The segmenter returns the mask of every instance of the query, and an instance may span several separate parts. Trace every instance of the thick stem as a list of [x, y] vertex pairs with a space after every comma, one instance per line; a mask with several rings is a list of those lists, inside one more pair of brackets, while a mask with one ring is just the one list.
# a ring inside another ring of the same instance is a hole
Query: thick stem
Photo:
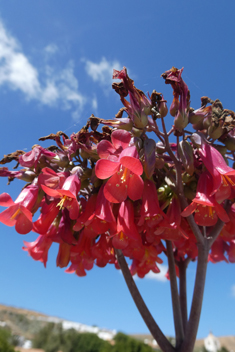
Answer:
[[121, 268], [123, 275], [129, 290], [136, 305], [143, 319], [152, 335], [157, 342], [161, 349], [165, 352], [175, 352], [174, 348], [167, 339], [153, 318], [146, 305], [133, 279], [125, 259], [123, 255], [121, 250], [115, 250], [120, 268]]
[[191, 309], [189, 319], [187, 325], [185, 334], [185, 338], [183, 342], [181, 347], [179, 348], [179, 352], [192, 352], [194, 347], [195, 342], [198, 328], [202, 305], [206, 276], [209, 247], [208, 242], [205, 238], [204, 245], [198, 242], [198, 254], [197, 269], [195, 283], [193, 296]]
[[167, 253], [169, 269], [170, 281], [171, 290], [171, 294], [173, 310], [174, 321], [176, 340], [176, 348], [178, 348], [181, 344], [183, 340], [184, 336], [183, 324], [182, 319], [180, 303], [179, 297], [178, 290], [176, 275], [175, 264], [172, 246], [172, 244], [170, 241], [166, 241], [167, 249]]
[[187, 307], [187, 291], [186, 276], [187, 264], [186, 260], [180, 260], [182, 261], [178, 262], [179, 272], [179, 279], [180, 303], [182, 319], [183, 327], [185, 333], [186, 330], [187, 322], [188, 318]]

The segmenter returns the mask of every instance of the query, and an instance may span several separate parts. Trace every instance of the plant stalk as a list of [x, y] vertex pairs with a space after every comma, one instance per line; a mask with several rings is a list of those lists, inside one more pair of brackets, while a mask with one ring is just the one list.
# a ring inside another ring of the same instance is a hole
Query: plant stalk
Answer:
[[184, 340], [181, 346], [178, 350], [180, 352], [191, 352], [193, 351], [199, 324], [201, 312], [205, 283], [207, 268], [208, 257], [209, 249], [209, 245], [207, 240], [205, 238], [204, 244], [198, 243], [198, 254], [197, 269], [194, 290], [191, 308], [190, 314], [186, 329], [185, 336]]
[[115, 250], [118, 262], [123, 274], [125, 280], [132, 297], [142, 317], [150, 332], [160, 347], [164, 352], [175, 352], [175, 348], [169, 342], [153, 318], [144, 301], [134, 281], [122, 252], [121, 250], [117, 249]]
[[177, 280], [176, 276], [175, 263], [172, 245], [171, 241], [166, 240], [167, 249], [167, 253], [169, 269], [170, 280], [171, 294], [173, 310], [174, 321], [176, 340], [176, 349], [181, 345], [184, 338], [184, 332], [182, 319], [180, 303], [178, 291]]

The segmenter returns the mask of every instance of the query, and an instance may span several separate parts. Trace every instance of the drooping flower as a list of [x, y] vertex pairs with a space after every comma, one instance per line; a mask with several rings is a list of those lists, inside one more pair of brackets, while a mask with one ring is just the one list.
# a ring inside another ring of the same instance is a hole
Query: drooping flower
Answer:
[[104, 180], [109, 178], [104, 187], [104, 195], [109, 202], [116, 203], [120, 203], [126, 200], [127, 196], [134, 201], [141, 198], [143, 190], [143, 181], [140, 176], [143, 172], [143, 167], [139, 159], [137, 150], [135, 146], [127, 147], [127, 140], [130, 139], [130, 135], [127, 131], [113, 131], [112, 143], [106, 141], [102, 141], [99, 143], [97, 148], [99, 155], [102, 159], [98, 160], [95, 167], [95, 172], [97, 177]]
[[224, 222], [229, 222], [229, 216], [221, 205], [216, 202], [215, 197], [211, 195], [213, 187], [213, 180], [210, 174], [206, 170], [200, 177], [198, 183], [196, 197], [192, 201], [190, 205], [186, 208], [184, 210], [181, 215], [185, 218], [194, 212], [195, 214], [194, 218], [196, 223], [201, 226], [214, 226], [219, 218]]
[[158, 267], [156, 263], [162, 264], [163, 262], [161, 258], [159, 258], [159, 254], [162, 252], [163, 246], [161, 246], [157, 247], [152, 245], [150, 246], [144, 246], [144, 254], [141, 260], [134, 259], [130, 268], [131, 274], [133, 275], [137, 274], [139, 278], [143, 278], [146, 274], [148, 274], [150, 270], [154, 272], [155, 273], [160, 273], [160, 269]]
[[213, 187], [211, 191], [211, 195], [215, 194], [215, 198], [218, 203], [222, 202], [226, 199], [235, 198], [235, 170], [228, 166], [220, 152], [210, 145], [202, 138], [197, 134], [197, 138], [199, 137], [201, 146], [199, 146], [198, 151], [203, 163], [212, 176], [213, 180]]
[[140, 212], [140, 217], [138, 222], [138, 226], [142, 226], [144, 223], [149, 227], [154, 227], [162, 221], [165, 216], [164, 212], [161, 209], [159, 204], [157, 190], [155, 185], [153, 181], [149, 180], [145, 180], [144, 184], [144, 188], [142, 200], [142, 204]]
[[108, 231], [111, 235], [115, 233], [116, 229], [116, 222], [115, 218], [113, 214], [111, 205], [104, 196], [103, 192], [104, 184], [100, 189], [98, 194], [94, 194], [90, 197], [85, 206], [84, 210], [78, 218], [75, 225], [73, 227], [75, 231], [79, 231], [83, 230], [85, 236], [90, 238], [94, 238]]
[[91, 270], [93, 267], [94, 263], [94, 259], [91, 252], [91, 247], [94, 241], [94, 240], [89, 238], [85, 236], [83, 232], [81, 232], [76, 246], [71, 246], [70, 253], [70, 259], [71, 263], [70, 267], [64, 272], [71, 273], [75, 273], [79, 276], [83, 276], [87, 275], [85, 270]]
[[24, 250], [28, 252], [28, 253], [34, 260], [43, 262], [43, 263], [46, 268], [46, 265], [48, 257], [48, 252], [52, 244], [52, 240], [46, 236], [41, 235], [33, 242], [28, 242], [24, 241], [24, 243], [25, 247], [21, 248]]
[[211, 250], [207, 259], [213, 263], [216, 263], [222, 261], [224, 261], [228, 263], [228, 259], [225, 257], [225, 253], [228, 247], [227, 243], [225, 241], [224, 242], [222, 238], [218, 237], [211, 247]]
[[5, 193], [0, 195], [0, 205], [4, 206], [9, 208], [0, 213], [0, 222], [1, 222], [8, 226], [15, 226], [16, 231], [21, 234], [26, 234], [31, 231], [33, 226], [32, 221], [32, 211], [34, 212], [38, 209], [34, 206], [37, 204], [38, 196], [38, 184], [31, 184], [23, 189], [17, 199], [13, 201], [9, 194]]
[[66, 178], [65, 182], [63, 184], [62, 188], [54, 189], [46, 186], [42, 184], [41, 187], [46, 194], [54, 198], [59, 198], [60, 200], [57, 204], [57, 206], [61, 209], [66, 207], [69, 211], [70, 217], [72, 220], [76, 220], [78, 216], [79, 212], [79, 204], [77, 200], [77, 196], [80, 189], [81, 182], [76, 173], [75, 173]]
[[126, 248], [130, 243], [130, 242], [134, 242], [135, 244], [141, 241], [141, 238], [137, 227], [135, 223], [134, 216], [134, 210], [132, 202], [130, 200], [126, 200], [120, 204], [117, 220], [117, 233], [112, 239], [112, 243], [115, 248], [120, 249]]

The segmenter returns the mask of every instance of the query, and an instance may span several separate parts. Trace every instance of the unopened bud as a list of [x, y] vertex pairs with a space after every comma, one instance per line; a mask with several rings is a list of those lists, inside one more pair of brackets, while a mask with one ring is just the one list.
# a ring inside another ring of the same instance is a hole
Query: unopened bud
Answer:
[[174, 125], [176, 129], [177, 130], [181, 132], [183, 128], [184, 129], [188, 124], [188, 113], [183, 111], [178, 111], [177, 115], [174, 120]]
[[227, 148], [228, 149], [232, 151], [234, 151], [235, 149], [235, 127], [233, 130], [228, 133], [227, 137], [224, 142], [224, 143]]
[[187, 141], [186, 140], [182, 140], [179, 144], [178, 153], [183, 164], [187, 173], [191, 176], [194, 172], [194, 162], [193, 149], [191, 144]]
[[155, 160], [156, 142], [152, 139], [146, 139], [144, 142], [144, 170], [147, 177], [150, 178], [153, 174], [155, 167]]
[[216, 125], [213, 123], [209, 126], [208, 131], [209, 136], [213, 139], [217, 139], [222, 136], [223, 132], [223, 121], [221, 120], [220, 119], [219, 124]]
[[162, 98], [159, 102], [158, 100], [158, 109], [161, 116], [163, 118], [167, 115], [168, 111], [168, 106], [167, 108], [166, 101], [165, 102], [164, 98], [162, 94]]

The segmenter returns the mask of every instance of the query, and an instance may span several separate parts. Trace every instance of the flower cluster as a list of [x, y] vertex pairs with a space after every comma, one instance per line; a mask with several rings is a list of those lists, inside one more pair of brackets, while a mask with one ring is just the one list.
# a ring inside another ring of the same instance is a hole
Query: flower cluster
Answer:
[[[208, 258], [212, 262], [224, 261], [235, 262], [235, 169], [229, 165], [228, 160], [235, 160], [235, 114], [229, 110], [224, 110], [220, 102], [203, 97], [201, 107], [195, 111], [190, 106], [190, 95], [188, 87], [181, 77], [183, 69], [179, 70], [174, 68], [165, 72], [162, 76], [167, 84], [171, 84], [174, 98], [170, 108], [170, 113], [174, 118], [173, 125], [170, 131], [166, 131], [164, 120], [168, 110], [163, 95], [155, 91], [148, 97], [135, 87], [125, 68], [120, 71], [114, 71], [114, 78], [120, 79], [120, 83], [114, 83], [113, 87], [119, 95], [124, 106], [113, 120], [104, 120], [91, 116], [83, 129], [69, 137], [61, 132], [41, 138], [41, 140], [54, 140], [57, 145], [46, 149], [36, 144], [28, 154], [20, 151], [7, 155], [0, 161], [2, 165], [14, 160], [23, 168], [18, 171], [11, 171], [5, 166], [0, 168], [0, 176], [8, 177], [10, 182], [16, 178], [28, 182], [14, 202], [8, 193], [0, 194], [0, 205], [7, 208], [0, 213], [0, 221], [8, 226], [15, 226], [16, 231], [21, 234], [26, 234], [32, 231], [40, 235], [33, 243], [25, 242], [23, 248], [35, 260], [42, 261], [46, 267], [49, 249], [54, 241], [60, 245], [56, 265], [62, 268], [67, 267], [66, 272], [83, 276], [95, 265], [102, 267], [112, 263], [119, 268], [115, 250], [122, 250], [124, 256], [132, 259], [131, 273], [143, 277], [151, 270], [156, 273], [160, 271], [158, 265], [162, 263], [161, 254], [167, 254], [165, 241], [172, 241], [175, 263], [186, 260], [196, 260], [198, 253], [198, 241], [188, 220], [191, 216], [203, 235], [209, 239], [215, 225], [219, 222], [225, 223], [222, 230], [214, 240]], [[176, 143], [170, 143], [169, 135], [176, 135]], [[155, 139], [148, 138], [151, 132]], [[125, 111], [128, 117], [121, 117]], [[104, 125], [101, 131], [98, 127]], [[129, 101], [125, 98], [129, 95]], [[187, 125], [189, 130], [185, 131]]]

